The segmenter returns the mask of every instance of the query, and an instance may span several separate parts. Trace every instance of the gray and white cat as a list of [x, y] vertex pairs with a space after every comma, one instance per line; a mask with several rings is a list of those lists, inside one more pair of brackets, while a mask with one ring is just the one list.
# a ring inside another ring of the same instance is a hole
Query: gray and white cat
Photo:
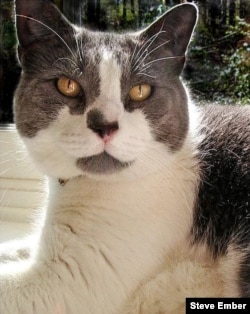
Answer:
[[34, 250], [28, 259], [21, 258], [1, 264], [1, 314], [59, 314], [185, 313], [185, 297], [250, 296], [250, 107], [211, 106], [200, 108], [193, 105], [180, 78], [185, 59], [185, 55], [197, 18], [196, 5], [186, 4], [176, 6], [143, 31], [123, 35], [94, 32], [71, 25], [48, 0], [16, 0], [16, 23], [19, 42], [18, 51], [23, 72], [15, 96], [15, 120], [18, 131], [35, 163], [49, 177], [49, 194], [44, 222], [39, 235], [32, 243]]

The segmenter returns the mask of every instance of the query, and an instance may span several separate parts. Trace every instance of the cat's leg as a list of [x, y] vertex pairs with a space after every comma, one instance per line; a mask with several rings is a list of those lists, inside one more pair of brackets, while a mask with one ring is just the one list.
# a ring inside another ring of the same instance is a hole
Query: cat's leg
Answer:
[[219, 258], [219, 271], [222, 276], [225, 283], [224, 292], [224, 297], [250, 297], [250, 254], [246, 254], [241, 248], [231, 244], [228, 246], [227, 253], [223, 257]]
[[176, 314], [184, 314], [186, 311], [186, 306], [185, 302], [187, 296], [192, 297], [222, 297], [224, 294], [224, 280], [218, 269], [218, 263], [212, 259], [210, 260], [196, 259], [183, 250], [182, 252], [180, 248], [166, 261], [164, 266], [158, 274], [149, 281], [140, 287], [137, 292], [133, 294], [133, 298], [129, 300], [122, 314], [157, 314], [161, 313]]
[[[60, 293], [58, 295], [59, 287], [61, 287], [60, 280], [53, 271], [46, 267], [39, 269], [36, 267], [32, 268], [32, 259], [26, 261], [12, 262], [0, 264], [0, 272], [1, 282], [0, 286], [1, 304], [1, 314], [41, 314], [68, 313], [72, 313], [65, 310], [65, 303]], [[62, 307], [63, 311], [60, 311]]]

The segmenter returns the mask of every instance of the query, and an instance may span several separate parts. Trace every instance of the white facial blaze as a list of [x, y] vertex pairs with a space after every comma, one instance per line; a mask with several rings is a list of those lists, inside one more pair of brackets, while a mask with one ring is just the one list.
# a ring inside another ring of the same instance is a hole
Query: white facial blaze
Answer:
[[96, 101], [96, 107], [101, 110], [105, 117], [105, 119], [111, 122], [120, 120], [119, 118], [123, 112], [123, 105], [121, 99], [121, 85], [120, 81], [121, 75], [121, 69], [114, 57], [111, 51], [104, 49], [102, 56], [102, 59], [100, 63], [100, 95]]

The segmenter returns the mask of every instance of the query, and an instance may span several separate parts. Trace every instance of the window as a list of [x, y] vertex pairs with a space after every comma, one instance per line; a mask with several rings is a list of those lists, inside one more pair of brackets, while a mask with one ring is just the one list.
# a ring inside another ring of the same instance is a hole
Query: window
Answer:
[[35, 209], [40, 207], [44, 196], [42, 192], [44, 183], [42, 175], [36, 170], [36, 168], [27, 156], [15, 129], [14, 126], [6, 126], [4, 127], [0, 127], [0, 180], [0, 200], [1, 204], [0, 217], [0, 242], [13, 238], [19, 237], [30, 231], [31, 226], [30, 219]]

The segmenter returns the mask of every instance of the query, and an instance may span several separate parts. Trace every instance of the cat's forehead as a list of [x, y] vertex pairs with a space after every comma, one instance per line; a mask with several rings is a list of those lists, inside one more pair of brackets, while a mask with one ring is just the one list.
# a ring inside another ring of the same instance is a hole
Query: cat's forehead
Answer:
[[75, 34], [76, 40], [78, 43], [78, 47], [83, 50], [82, 52], [88, 55], [88, 56], [96, 61], [101, 60], [108, 62], [112, 59], [116, 59], [116, 61], [120, 64], [127, 62], [134, 50], [138, 44], [136, 37], [131, 35], [123, 35], [112, 33], [93, 32], [85, 29], [81, 29]]

